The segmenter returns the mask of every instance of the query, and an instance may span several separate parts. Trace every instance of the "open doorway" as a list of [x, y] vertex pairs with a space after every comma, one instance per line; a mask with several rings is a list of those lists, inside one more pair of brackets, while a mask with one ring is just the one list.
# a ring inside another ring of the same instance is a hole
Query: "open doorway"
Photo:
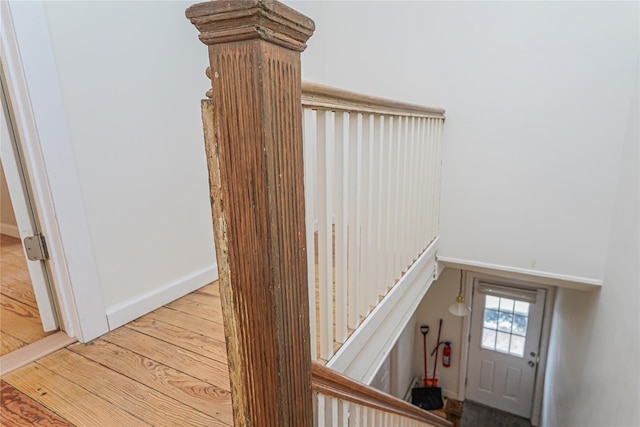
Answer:
[[2, 319], [1, 336], [0, 374], [4, 374], [76, 340], [61, 331], [56, 308], [54, 294], [47, 264], [48, 254], [44, 238], [40, 232], [40, 227], [34, 201], [29, 183], [29, 175], [23, 161], [24, 156], [20, 138], [16, 130], [11, 101], [6, 88], [3, 69], [0, 63], [0, 158], [2, 166], [2, 192], [0, 201], [2, 213], [2, 229], [0, 233], [0, 307]]
[[27, 266], [27, 260], [22, 245], [5, 175], [4, 170], [0, 165], [0, 318], [2, 318], [2, 328], [0, 332], [0, 357], [5, 355], [35, 342], [54, 332], [54, 331], [45, 332], [43, 327], [30, 276]]

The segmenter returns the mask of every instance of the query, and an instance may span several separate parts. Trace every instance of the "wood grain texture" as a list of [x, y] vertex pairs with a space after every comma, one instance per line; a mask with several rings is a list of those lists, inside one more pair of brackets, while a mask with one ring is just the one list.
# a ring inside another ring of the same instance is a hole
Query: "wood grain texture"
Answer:
[[127, 328], [119, 328], [104, 336], [105, 341], [124, 347], [140, 355], [151, 359], [191, 376], [202, 380], [225, 391], [230, 391], [229, 385], [228, 368], [226, 364], [208, 358], [185, 349]]
[[223, 323], [223, 318], [222, 309], [218, 297], [204, 293], [193, 293], [186, 296], [167, 305], [168, 308], [170, 308], [197, 316], [214, 322]]
[[189, 330], [193, 332], [221, 340], [225, 339], [224, 329], [222, 324], [222, 320], [218, 322], [211, 321], [177, 310], [170, 309], [166, 307], [162, 307], [144, 316], [145, 319], [156, 320]]
[[314, 362], [312, 368], [312, 382], [314, 391], [329, 396], [335, 397], [345, 401], [352, 402], [387, 413], [391, 413], [424, 422], [429, 425], [441, 427], [452, 427], [452, 423], [442, 418], [421, 409], [411, 404], [349, 378], [320, 364]]
[[164, 341], [173, 345], [207, 357], [225, 364], [227, 359], [226, 352], [226, 346], [223, 333], [221, 331], [219, 339], [204, 335], [157, 320], [152, 319], [145, 316], [127, 325], [127, 328]]
[[4, 356], [13, 352], [28, 345], [28, 343], [15, 337], [7, 332], [4, 331], [5, 323], [0, 316], [0, 325], [1, 323], [3, 328], [0, 332], [0, 356]]
[[2, 329], [0, 336], [0, 356], [3, 356], [37, 341], [55, 332], [44, 332], [42, 326], [22, 247], [20, 240], [16, 238], [0, 234], [0, 322]]
[[[157, 426], [230, 426], [233, 422], [223, 329], [222, 324], [176, 310], [165, 307], [107, 334], [91, 345], [77, 345], [40, 358], [36, 362], [3, 377], [34, 406], [33, 412], [56, 413], [68, 424], [89, 426], [100, 425], [111, 426], [147, 424]], [[208, 304], [211, 311], [220, 312], [220, 300], [212, 295], [218, 285], [213, 283], [195, 297], [201, 304]], [[13, 400], [3, 398], [0, 407], [2, 425], [25, 425], [16, 420]], [[20, 354], [25, 348], [0, 359], [3, 370], [8, 357]], [[43, 414], [42, 425], [56, 425], [54, 420], [50, 424]], [[52, 335], [31, 346], [56, 337]], [[6, 421], [7, 417], [13, 417], [11, 422]]]
[[64, 414], [64, 418], [74, 425], [96, 425], [149, 426], [145, 422], [128, 412], [110, 404], [105, 400], [86, 389], [77, 385], [63, 377], [37, 364], [32, 364], [6, 375], [4, 380], [23, 393], [58, 414]]
[[214, 283], [207, 285], [204, 286], [196, 291], [194, 292], [197, 293], [203, 293], [213, 295], [219, 297], [220, 297], [219, 287], [218, 282], [214, 282]]
[[[245, 18], [237, 22], [225, 21], [230, 8], [237, 11], [239, 3], [221, 2], [192, 6], [186, 14], [202, 33], [200, 37], [209, 47], [213, 102], [205, 99], [202, 104], [206, 151], [209, 169], [213, 220], [220, 279], [220, 294], [223, 312], [236, 425], [267, 425], [294, 426], [311, 425], [313, 418], [310, 382], [310, 345], [306, 257], [302, 139], [300, 51], [313, 29], [309, 20], [276, 2], [257, 1], [247, 5], [264, 11], [256, 28], [267, 26], [274, 33], [256, 40], [234, 38], [235, 43], [224, 43], [230, 29], [245, 33]], [[294, 33], [289, 30], [298, 31], [295, 46], [281, 42]], [[274, 18], [270, 12], [280, 8], [283, 12], [276, 15], [292, 20], [287, 22]]]
[[62, 427], [73, 426], [62, 418], [35, 402], [30, 398], [13, 387], [4, 381], [0, 381], [0, 389], [2, 405], [0, 407], [0, 425], [6, 427], [39, 426]]
[[103, 339], [99, 339], [89, 344], [79, 344], [68, 347], [70, 350], [89, 359], [101, 364], [115, 371], [177, 400], [227, 424], [232, 424], [232, 413], [229, 392], [198, 379], [127, 349], [108, 342]]
[[[32, 343], [52, 333], [43, 331], [38, 310], [30, 306], [7, 297], [0, 298], [0, 311], [2, 325], [2, 329], [8, 334], [27, 344]], [[16, 349], [5, 346], [5, 342], [2, 342], [2, 353], [3, 355]]]
[[322, 109], [343, 111], [352, 111], [380, 114], [399, 115], [413, 117], [422, 117], [445, 118], [445, 110], [440, 108], [436, 108], [407, 103], [363, 94], [316, 83], [308, 82], [302, 82], [302, 105]]
[[213, 2], [206, 2], [193, 5], [186, 10], [186, 16], [202, 33], [198, 36], [202, 42], [209, 45], [242, 41], [256, 39], [261, 39], [288, 49], [303, 51], [306, 47], [306, 42], [313, 32], [315, 25], [312, 20], [283, 4], [277, 1], [265, 0], [221, 0]]
[[[37, 310], [37, 305], [34, 293], [29, 282], [25, 282], [16, 280], [3, 280], [1, 286], [1, 293], [4, 297], [8, 297], [20, 302]], [[2, 275], [3, 279], [7, 276], [5, 276], [6, 271], [3, 266], [2, 271]]]
[[141, 383], [132, 380], [125, 376], [75, 353], [68, 350], [63, 350], [38, 361], [38, 364], [93, 392], [111, 404], [122, 409], [133, 408], [137, 417], [154, 426], [171, 425], [206, 426], [215, 425], [226, 425], [206, 415]]

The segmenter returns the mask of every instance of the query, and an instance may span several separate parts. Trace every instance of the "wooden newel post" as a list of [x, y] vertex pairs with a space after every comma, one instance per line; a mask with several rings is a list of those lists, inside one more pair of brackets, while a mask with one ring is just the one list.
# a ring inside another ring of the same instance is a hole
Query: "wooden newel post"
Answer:
[[235, 426], [311, 426], [313, 421], [308, 290], [307, 286], [304, 200], [300, 54], [314, 30], [314, 22], [275, 0], [226, 0], [196, 4], [187, 9], [186, 15], [201, 33], [199, 37], [209, 48], [212, 101], [202, 101], [206, 148], [209, 163], [212, 207], [232, 392]]

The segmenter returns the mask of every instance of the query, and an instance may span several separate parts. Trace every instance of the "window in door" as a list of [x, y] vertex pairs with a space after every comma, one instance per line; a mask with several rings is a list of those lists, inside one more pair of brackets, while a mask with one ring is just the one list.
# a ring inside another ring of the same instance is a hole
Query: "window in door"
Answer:
[[481, 344], [482, 348], [508, 354], [519, 357], [524, 357], [524, 353], [530, 303], [507, 298], [489, 295], [485, 295], [485, 305]]

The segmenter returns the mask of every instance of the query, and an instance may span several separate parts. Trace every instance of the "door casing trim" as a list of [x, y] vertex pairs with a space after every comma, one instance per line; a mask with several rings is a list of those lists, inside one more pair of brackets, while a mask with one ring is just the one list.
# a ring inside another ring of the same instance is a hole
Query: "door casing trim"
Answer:
[[[519, 286], [546, 290], [545, 304], [541, 329], [539, 355], [540, 359], [535, 378], [531, 417], [530, 421], [533, 426], [539, 425], [542, 407], [544, 382], [552, 321], [556, 291], [556, 286], [542, 284], [534, 282], [504, 277], [471, 271], [465, 271], [465, 299], [471, 306], [473, 302], [473, 286], [481, 281], [494, 283], [507, 286]], [[464, 401], [466, 393], [466, 382], [468, 369], [469, 342], [471, 323], [471, 316], [467, 316], [463, 322], [460, 373], [459, 371], [458, 400]]]
[[102, 292], [70, 137], [63, 105], [63, 100], [43, 1], [25, 2], [0, 2], [0, 53], [17, 131], [21, 138], [25, 166], [28, 172], [42, 231], [48, 240], [50, 258], [49, 265], [53, 279], [60, 318], [64, 331], [84, 343], [109, 331]]

